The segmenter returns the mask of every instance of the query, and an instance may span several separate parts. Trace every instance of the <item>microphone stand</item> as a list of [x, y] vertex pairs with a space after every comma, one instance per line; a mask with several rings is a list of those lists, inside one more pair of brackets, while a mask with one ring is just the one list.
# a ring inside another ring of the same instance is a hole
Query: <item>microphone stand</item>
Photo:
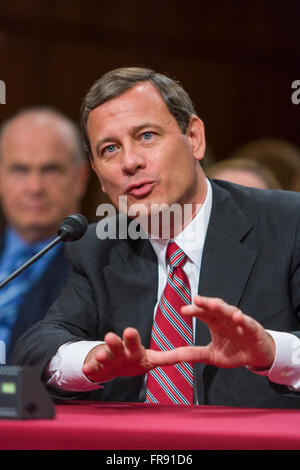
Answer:
[[56, 238], [40, 251], [16, 270], [0, 283], [0, 289], [7, 285], [8, 283], [24, 271], [28, 267], [58, 243], [61, 241], [72, 241], [77, 240], [83, 236], [87, 229], [88, 223], [86, 218], [80, 214], [73, 214], [73, 215], [66, 217], [62, 222], [58, 231]]
[[5, 279], [0, 283], [0, 289], [7, 285], [8, 283], [20, 274], [28, 267], [42, 256], [48, 251], [62, 240], [65, 235], [65, 231], [62, 231], [54, 240], [47, 245], [35, 255], [18, 268]]

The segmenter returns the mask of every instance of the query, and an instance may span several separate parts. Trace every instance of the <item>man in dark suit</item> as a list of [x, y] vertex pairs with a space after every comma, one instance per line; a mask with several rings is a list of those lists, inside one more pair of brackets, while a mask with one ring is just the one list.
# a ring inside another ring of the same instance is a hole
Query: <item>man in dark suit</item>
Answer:
[[[205, 152], [204, 125], [196, 114], [188, 96], [178, 84], [164, 76], [145, 69], [127, 68], [110, 72], [96, 82], [86, 97], [82, 112], [83, 129], [93, 168], [98, 175], [103, 191], [107, 193], [115, 206], [128, 215], [126, 238], [121, 217], [105, 221], [112, 229], [102, 241], [105, 225], [91, 226], [86, 236], [69, 247], [68, 254], [73, 266], [72, 275], [62, 294], [41, 323], [37, 324], [20, 339], [13, 355], [16, 364], [32, 364], [56, 392], [87, 392], [90, 399], [131, 401], [144, 400], [155, 403], [186, 403], [278, 407], [294, 407], [296, 401], [282, 394], [270, 382], [281, 384], [286, 392], [298, 390], [299, 374], [298, 360], [299, 340], [296, 333], [285, 333], [299, 330], [299, 265], [300, 257], [298, 229], [300, 198], [298, 194], [251, 189], [224, 182], [214, 182], [207, 179], [200, 164]], [[175, 205], [182, 210], [180, 218], [169, 216], [168, 233], [165, 237], [165, 217]], [[170, 338], [161, 318], [169, 320]], [[137, 219], [142, 227], [140, 237], [136, 237]], [[173, 330], [188, 339], [181, 343]], [[186, 399], [191, 387], [195, 397]], [[166, 263], [166, 252], [169, 258], [170, 268]]]
[[[5, 233], [1, 239], [0, 254], [0, 276], [2, 280], [15, 269], [41, 249], [56, 235], [60, 222], [71, 213], [78, 212], [80, 201], [85, 191], [88, 169], [77, 128], [70, 120], [55, 110], [47, 108], [33, 108], [23, 110], [2, 125], [0, 137], [0, 189], [1, 205], [6, 224]], [[0, 339], [6, 344], [6, 358], [9, 363], [11, 352], [17, 338], [34, 323], [43, 317], [60, 292], [68, 277], [70, 269], [69, 262], [65, 259], [63, 246], [57, 246], [0, 291]]]

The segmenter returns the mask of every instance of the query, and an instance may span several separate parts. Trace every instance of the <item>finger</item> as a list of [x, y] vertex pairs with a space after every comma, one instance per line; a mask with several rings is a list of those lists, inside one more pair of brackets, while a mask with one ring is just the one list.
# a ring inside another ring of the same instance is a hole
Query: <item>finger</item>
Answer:
[[210, 355], [208, 347], [204, 346], [194, 347], [186, 346], [188, 347], [181, 347], [168, 351], [158, 351], [148, 350], [150, 362], [155, 365], [155, 367], [159, 366], [170, 365], [175, 364], [181, 362], [197, 362], [209, 364], [210, 362]]
[[106, 334], [104, 339], [106, 343], [107, 347], [105, 352], [101, 350], [100, 352], [99, 350], [99, 357], [97, 354], [97, 359], [107, 361], [112, 360], [117, 357], [121, 355], [124, 351], [124, 346], [122, 340], [119, 336], [114, 333], [111, 332]]
[[244, 329], [250, 328], [254, 331], [255, 330], [254, 325], [250, 323], [252, 319], [240, 311], [237, 307], [227, 304], [220, 299], [210, 298], [212, 299], [195, 299], [202, 307], [193, 304], [182, 308], [182, 314], [190, 316], [196, 317], [207, 325], [212, 330], [225, 334], [231, 335], [235, 332], [236, 334], [241, 335], [245, 333]]
[[197, 315], [205, 312], [205, 310], [196, 306], [192, 304], [184, 306], [181, 309], [181, 313], [188, 316], [197, 316]]
[[227, 303], [223, 300], [219, 298], [212, 298], [200, 296], [195, 296], [193, 300], [195, 306], [206, 311], [214, 314], [218, 316], [222, 316], [227, 315], [225, 316], [230, 317], [239, 309], [235, 306], [231, 305]]
[[140, 351], [143, 347], [141, 343], [140, 335], [136, 329], [128, 327], [124, 330], [123, 335], [123, 340], [126, 347], [131, 354], [135, 354]]
[[[242, 322], [244, 314], [235, 306], [228, 304], [221, 299], [217, 298], [208, 298], [200, 296], [195, 296], [193, 300], [195, 302], [191, 305], [183, 308], [181, 313], [192, 316], [196, 316], [200, 319], [205, 322], [214, 322], [218, 319], [219, 320], [230, 320], [234, 322]], [[237, 312], [240, 312], [240, 316], [237, 315]]]
[[82, 371], [90, 380], [94, 380], [94, 379], [97, 375], [102, 369], [102, 364], [100, 363], [94, 358], [94, 359], [84, 363], [84, 364], [82, 367]]
[[95, 356], [95, 359], [100, 366], [110, 361], [112, 361], [113, 357], [113, 355], [109, 347], [106, 345], [105, 347], [98, 351], [97, 352]]
[[258, 334], [262, 334], [264, 329], [263, 328], [256, 320], [238, 310], [234, 314], [234, 321], [237, 327], [238, 334], [243, 335], [246, 339], [256, 338]]
[[193, 304], [182, 307], [182, 313], [192, 316], [209, 314], [209, 316], [213, 314], [217, 316], [232, 315], [238, 308], [225, 303], [222, 299], [214, 298], [207, 298], [200, 296], [195, 296], [193, 299]]
[[229, 318], [228, 315], [224, 314], [223, 312], [217, 311], [211, 306], [210, 308], [204, 307], [200, 307], [193, 304], [190, 305], [182, 307], [181, 312], [182, 314], [187, 316], [196, 317], [207, 324], [213, 324]]

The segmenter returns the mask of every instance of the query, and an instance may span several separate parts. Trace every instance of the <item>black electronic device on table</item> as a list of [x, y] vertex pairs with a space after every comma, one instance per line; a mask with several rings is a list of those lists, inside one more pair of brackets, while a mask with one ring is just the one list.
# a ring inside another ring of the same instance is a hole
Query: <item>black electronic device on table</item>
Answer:
[[0, 365], [0, 419], [51, 419], [55, 417], [55, 407], [53, 402], [47, 392], [45, 387], [36, 373], [31, 367], [24, 367], [4, 365]]

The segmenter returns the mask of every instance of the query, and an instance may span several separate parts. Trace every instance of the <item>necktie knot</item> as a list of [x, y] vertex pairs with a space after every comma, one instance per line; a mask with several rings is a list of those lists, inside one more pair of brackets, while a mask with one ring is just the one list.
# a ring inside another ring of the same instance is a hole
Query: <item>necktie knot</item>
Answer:
[[178, 247], [178, 245], [174, 242], [170, 242], [167, 248], [166, 257], [169, 264], [171, 268], [182, 267], [185, 263], [187, 259], [187, 255], [184, 253], [182, 249]]

